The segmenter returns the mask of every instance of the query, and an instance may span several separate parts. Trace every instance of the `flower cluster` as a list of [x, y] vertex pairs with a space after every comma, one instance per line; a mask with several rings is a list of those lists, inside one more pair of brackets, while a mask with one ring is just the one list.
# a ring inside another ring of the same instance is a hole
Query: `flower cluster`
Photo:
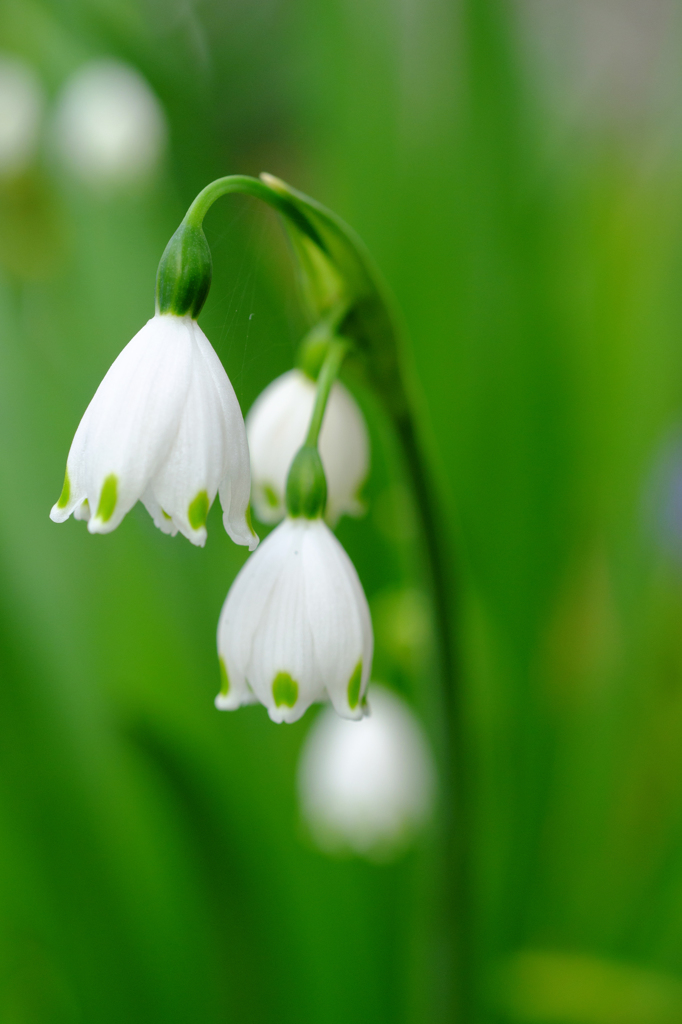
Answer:
[[[222, 684], [214, 705], [224, 711], [260, 701], [274, 722], [296, 722], [314, 702], [331, 702], [332, 710], [319, 719], [308, 741], [301, 768], [300, 788], [303, 811], [322, 846], [347, 846], [359, 853], [398, 847], [405, 836], [429, 815], [434, 777], [424, 739], [408, 709], [391, 693], [375, 688], [373, 717], [357, 726], [369, 713], [367, 690], [371, 676], [374, 641], [369, 606], [355, 567], [331, 529], [343, 514], [358, 515], [364, 510], [359, 494], [369, 469], [369, 439], [364, 419], [353, 397], [336, 378], [351, 343], [337, 332], [347, 307], [313, 336], [323, 356], [315, 378], [295, 369], [274, 381], [256, 401], [245, 423], [235, 393], [219, 358], [196, 321], [211, 283], [211, 256], [202, 228], [203, 215], [229, 179], [221, 179], [200, 193], [163, 253], [157, 277], [156, 312], [113, 362], [80, 421], [69, 452], [62, 494], [50, 512], [52, 520], [82, 519], [91, 533], [111, 533], [139, 500], [163, 533], [181, 534], [198, 547], [206, 544], [208, 511], [219, 495], [225, 529], [233, 541], [253, 551], [228, 592], [219, 620], [217, 642]], [[250, 519], [250, 500], [263, 524], [277, 524], [260, 547]], [[94, 91], [81, 89], [78, 97], [89, 111]], [[118, 71], [100, 67], [106, 85]]]
[[[260, 700], [274, 722], [294, 722], [315, 702], [329, 699], [341, 717], [361, 719], [372, 664], [373, 634], [367, 601], [355, 568], [323, 517], [335, 521], [343, 511], [358, 513], [357, 493], [369, 466], [367, 430], [356, 403], [336, 380], [334, 358], [317, 385], [297, 370], [274, 382], [256, 402], [249, 419], [254, 452], [255, 504], [264, 521], [285, 517], [238, 575], [226, 599], [219, 622], [218, 647], [222, 684], [215, 706], [226, 711]], [[157, 280], [157, 312], [115, 359], [80, 421], [69, 452], [62, 495], [51, 510], [51, 518], [60, 523], [72, 516], [87, 521], [89, 533], [110, 533], [139, 500], [145, 505], [158, 529], [170, 535], [180, 533], [197, 546], [205, 545], [207, 514], [219, 494], [225, 529], [234, 541], [254, 550], [259, 543], [250, 520], [251, 469], [247, 432], [236, 396], [222, 364], [196, 320], [210, 285], [210, 254], [201, 230], [184, 221], [163, 255]], [[268, 479], [277, 501], [261, 501]], [[306, 428], [313, 419], [318, 425], [306, 442]]]

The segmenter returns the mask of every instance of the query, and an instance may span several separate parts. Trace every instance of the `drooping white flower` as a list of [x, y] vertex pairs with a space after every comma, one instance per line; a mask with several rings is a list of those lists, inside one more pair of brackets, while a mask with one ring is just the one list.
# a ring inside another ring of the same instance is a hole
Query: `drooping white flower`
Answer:
[[[284, 496], [288, 470], [307, 433], [316, 394], [316, 384], [300, 370], [294, 369], [274, 380], [260, 395], [247, 415], [246, 424], [252, 467], [252, 503], [258, 517], [264, 523], [277, 523], [285, 514]], [[365, 510], [357, 495], [367, 476], [369, 468], [369, 439], [363, 416], [354, 399], [341, 383], [336, 382], [330, 394], [320, 435], [319, 448], [327, 480], [328, 493], [326, 518], [332, 525], [344, 514], [359, 516]]]
[[166, 119], [160, 103], [148, 83], [137, 70], [122, 62], [110, 59], [98, 59], [85, 64], [67, 82], [59, 98], [54, 123], [54, 142], [63, 164], [79, 179], [95, 186], [125, 185], [147, 177], [154, 171], [164, 150], [167, 133]]
[[39, 81], [31, 67], [17, 57], [0, 54], [0, 174], [5, 177], [22, 171], [33, 157], [38, 146], [40, 125], [44, 106], [44, 95]]
[[422, 726], [407, 704], [394, 693], [373, 683], [368, 694], [369, 716], [358, 723], [348, 723], [326, 709], [316, 719], [302, 749], [298, 773], [298, 790], [302, 814], [318, 844], [327, 852], [348, 851], [372, 858], [387, 858], [401, 851], [415, 833], [429, 818], [433, 810], [436, 775], [431, 751]]
[[66, 520], [73, 512], [76, 518], [87, 519], [90, 533], [108, 533], [115, 529], [132, 506], [141, 499], [161, 531], [174, 535], [179, 531], [193, 543], [202, 547], [206, 539], [206, 514], [219, 491], [225, 528], [235, 542], [253, 548], [259, 543], [247, 519], [250, 485], [249, 459], [245, 429], [236, 395], [218, 357], [195, 319], [158, 313], [135, 336], [112, 364], [81, 420], [69, 453], [63, 493], [49, 514], [56, 523]]
[[312, 702], [330, 699], [337, 713], [349, 719], [362, 719], [364, 694], [370, 673], [373, 650], [373, 635], [368, 605], [356, 570], [340, 543], [321, 518], [286, 517], [243, 567], [232, 586], [223, 607], [218, 628], [218, 645], [223, 685], [215, 703], [220, 710], [232, 710], [257, 700], [265, 705], [273, 722], [293, 722], [300, 718]]

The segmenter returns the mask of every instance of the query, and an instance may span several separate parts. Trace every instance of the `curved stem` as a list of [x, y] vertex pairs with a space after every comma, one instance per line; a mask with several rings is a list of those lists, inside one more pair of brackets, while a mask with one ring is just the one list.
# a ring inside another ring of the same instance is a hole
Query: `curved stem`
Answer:
[[201, 227], [204, 218], [215, 201], [225, 195], [233, 193], [248, 195], [263, 201], [288, 218], [324, 252], [326, 252], [326, 246], [319, 233], [309, 220], [287, 196], [280, 193], [261, 180], [245, 175], [229, 175], [215, 180], [205, 187], [196, 197], [190, 206], [183, 221], [195, 227]]
[[247, 194], [260, 199], [270, 200], [270, 191], [262, 182], [249, 176], [241, 175], [232, 175], [217, 179], [207, 185], [196, 197], [188, 209], [185, 220], [195, 226], [199, 227], [210, 208], [217, 199], [226, 194], [235, 193]]
[[305, 444], [312, 446], [317, 446], [324, 414], [331, 389], [340, 369], [343, 360], [350, 348], [349, 343], [339, 337], [331, 341], [328, 352], [317, 379], [317, 385], [315, 401]]
[[407, 412], [394, 420], [404, 453], [421, 524], [434, 605], [445, 729], [445, 766], [443, 812], [445, 817], [444, 884], [444, 913], [447, 949], [454, 966], [454, 983], [444, 994], [443, 1020], [467, 1024], [476, 1019], [475, 940], [472, 894], [472, 867], [470, 858], [471, 810], [468, 794], [470, 763], [459, 650], [456, 638], [456, 592], [451, 550], [446, 540], [447, 534], [427, 461], [420, 446], [411, 413]]

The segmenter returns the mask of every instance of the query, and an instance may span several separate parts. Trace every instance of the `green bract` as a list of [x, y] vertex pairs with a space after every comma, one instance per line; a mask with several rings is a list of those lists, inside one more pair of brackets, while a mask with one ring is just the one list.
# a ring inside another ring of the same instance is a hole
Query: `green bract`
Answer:
[[286, 489], [286, 504], [289, 515], [295, 518], [302, 516], [311, 520], [324, 516], [327, 498], [327, 482], [317, 446], [305, 444], [298, 452], [290, 468]]
[[212, 256], [201, 225], [191, 224], [185, 219], [171, 238], [163, 254], [157, 271], [156, 292], [157, 312], [183, 316], [188, 315], [196, 319], [204, 304], [210, 288], [212, 276]]

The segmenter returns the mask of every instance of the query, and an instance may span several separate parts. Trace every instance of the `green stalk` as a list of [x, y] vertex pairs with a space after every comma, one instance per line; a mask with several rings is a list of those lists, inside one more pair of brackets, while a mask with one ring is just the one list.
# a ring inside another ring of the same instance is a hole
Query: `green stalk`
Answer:
[[336, 338], [330, 342], [329, 349], [317, 379], [316, 397], [305, 444], [309, 446], [317, 446], [324, 414], [331, 389], [338, 375], [343, 360], [350, 348], [348, 342], [340, 338]]
[[328, 344], [328, 350], [317, 380], [316, 395], [307, 436], [292, 463], [288, 474], [286, 488], [286, 503], [288, 514], [293, 517], [302, 516], [313, 519], [324, 516], [327, 499], [327, 481], [318, 448], [318, 440], [328, 399], [343, 360], [350, 347], [344, 339], [332, 337]]
[[401, 444], [421, 526], [434, 610], [444, 723], [445, 760], [442, 780], [444, 832], [443, 899], [442, 909], [446, 932], [445, 939], [454, 968], [452, 981], [448, 977], [443, 995], [442, 1024], [469, 1024], [477, 1019], [477, 994], [474, 916], [472, 893], [473, 874], [470, 853], [472, 826], [469, 794], [471, 786], [470, 772], [472, 768], [460, 665], [461, 654], [457, 642], [457, 608], [454, 566], [440, 504], [428, 463], [418, 439], [412, 414], [408, 412], [393, 419]]
[[226, 194], [243, 194], [262, 200], [294, 223], [298, 229], [324, 251], [326, 247], [318, 232], [305, 215], [285, 196], [280, 194], [263, 181], [244, 175], [232, 175], [214, 180], [198, 194], [188, 209], [183, 222], [195, 228], [201, 228], [205, 216], [215, 201]]

